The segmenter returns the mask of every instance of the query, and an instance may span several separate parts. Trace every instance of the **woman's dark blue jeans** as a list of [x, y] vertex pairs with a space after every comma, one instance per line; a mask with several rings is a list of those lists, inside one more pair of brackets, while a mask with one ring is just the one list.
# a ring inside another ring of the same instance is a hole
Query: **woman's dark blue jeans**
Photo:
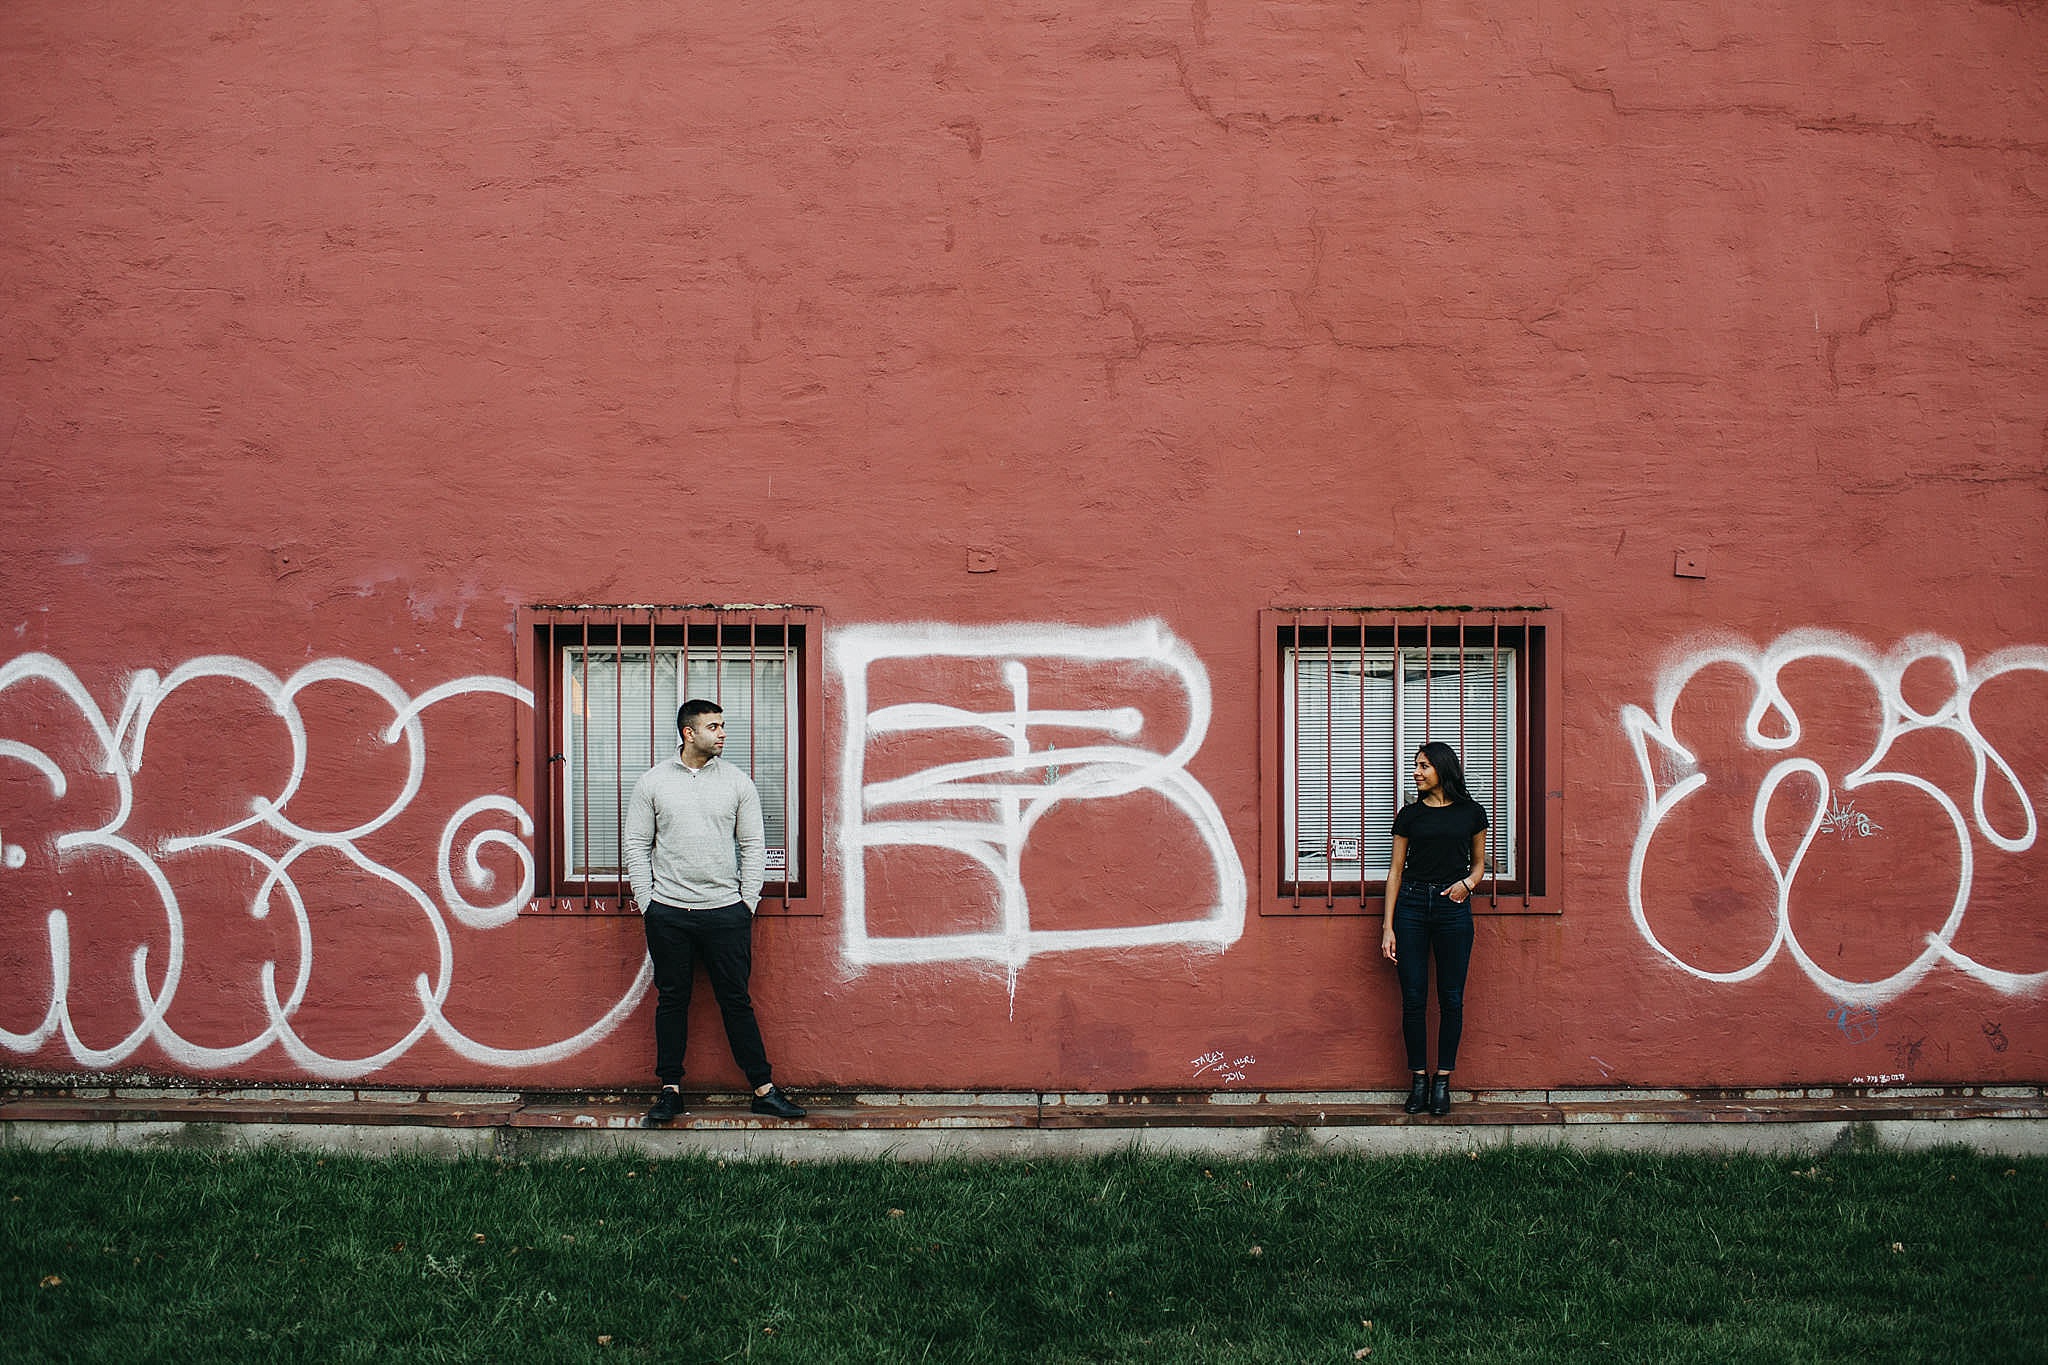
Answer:
[[1402, 1026], [1409, 1070], [1426, 1071], [1426, 1024], [1429, 957], [1435, 956], [1439, 1010], [1438, 1071], [1453, 1071], [1462, 1034], [1464, 989], [1474, 940], [1474, 927], [1469, 902], [1456, 903], [1442, 893], [1450, 885], [1403, 881], [1397, 900], [1393, 920], [1402, 1004]]

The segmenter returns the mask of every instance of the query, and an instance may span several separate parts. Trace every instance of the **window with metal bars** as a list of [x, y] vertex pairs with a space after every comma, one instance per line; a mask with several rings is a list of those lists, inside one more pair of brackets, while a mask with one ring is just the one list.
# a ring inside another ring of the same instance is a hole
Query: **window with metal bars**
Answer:
[[762, 912], [807, 913], [807, 863], [820, 826], [812, 755], [816, 754], [818, 612], [812, 608], [536, 607], [524, 612], [532, 650], [535, 772], [531, 785], [536, 840], [536, 912], [623, 913], [635, 910], [624, 872], [621, 836], [628, 799], [639, 776], [677, 751], [676, 714], [683, 701], [701, 697], [722, 706], [726, 723], [725, 760], [750, 774], [760, 795], [768, 851]]
[[1412, 757], [1426, 740], [1449, 742], [1460, 756], [1468, 789], [1489, 813], [1488, 866], [1475, 906], [1482, 910], [1555, 912], [1548, 885], [1556, 832], [1549, 812], [1555, 780], [1555, 617], [1527, 610], [1317, 610], [1264, 612], [1269, 651], [1266, 686], [1271, 735], [1266, 768], [1279, 797], [1262, 842], [1275, 896], [1264, 905], [1268, 913], [1358, 913], [1377, 909], [1390, 868], [1393, 816], [1413, 798]]

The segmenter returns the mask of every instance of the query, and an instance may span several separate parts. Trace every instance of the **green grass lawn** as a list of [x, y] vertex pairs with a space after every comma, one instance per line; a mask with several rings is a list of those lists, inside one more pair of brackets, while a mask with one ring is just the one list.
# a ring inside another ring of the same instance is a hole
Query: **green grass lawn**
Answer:
[[1232, 1163], [1128, 1155], [1079, 1162], [791, 1165], [613, 1159], [517, 1164], [161, 1152], [0, 1153], [0, 1360], [244, 1360], [1277, 1361], [1564, 1360], [1747, 1361], [2048, 1360], [2048, 1161], [1865, 1152], [1815, 1160], [1663, 1158], [1515, 1148], [1447, 1159], [1302, 1156]]

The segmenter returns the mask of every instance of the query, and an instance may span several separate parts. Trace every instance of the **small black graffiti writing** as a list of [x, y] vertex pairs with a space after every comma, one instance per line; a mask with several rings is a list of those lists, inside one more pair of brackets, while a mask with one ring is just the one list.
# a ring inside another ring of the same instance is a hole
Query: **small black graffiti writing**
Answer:
[[2009, 1046], [2009, 1041], [2003, 1032], [2001, 1023], [1994, 1021], [1985, 1021], [1981, 1027], [1990, 1048], [1997, 1053], [2004, 1053]]

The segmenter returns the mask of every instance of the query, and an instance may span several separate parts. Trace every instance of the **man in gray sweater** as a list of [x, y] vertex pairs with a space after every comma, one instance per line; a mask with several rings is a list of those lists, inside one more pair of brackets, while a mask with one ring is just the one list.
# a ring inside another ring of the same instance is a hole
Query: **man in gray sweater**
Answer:
[[749, 775], [719, 759], [726, 739], [722, 709], [716, 703], [693, 698], [678, 709], [678, 757], [655, 766], [637, 781], [626, 812], [624, 855], [628, 877], [643, 920], [658, 998], [655, 1015], [656, 1073], [663, 1089], [645, 1119], [649, 1127], [664, 1124], [686, 1111], [681, 1090], [695, 962], [702, 961], [721, 1012], [731, 1052], [753, 1088], [752, 1111], [784, 1119], [802, 1118], [806, 1112], [776, 1088], [748, 990], [751, 965], [751, 921], [761, 895], [766, 860], [763, 821], [757, 790]]

